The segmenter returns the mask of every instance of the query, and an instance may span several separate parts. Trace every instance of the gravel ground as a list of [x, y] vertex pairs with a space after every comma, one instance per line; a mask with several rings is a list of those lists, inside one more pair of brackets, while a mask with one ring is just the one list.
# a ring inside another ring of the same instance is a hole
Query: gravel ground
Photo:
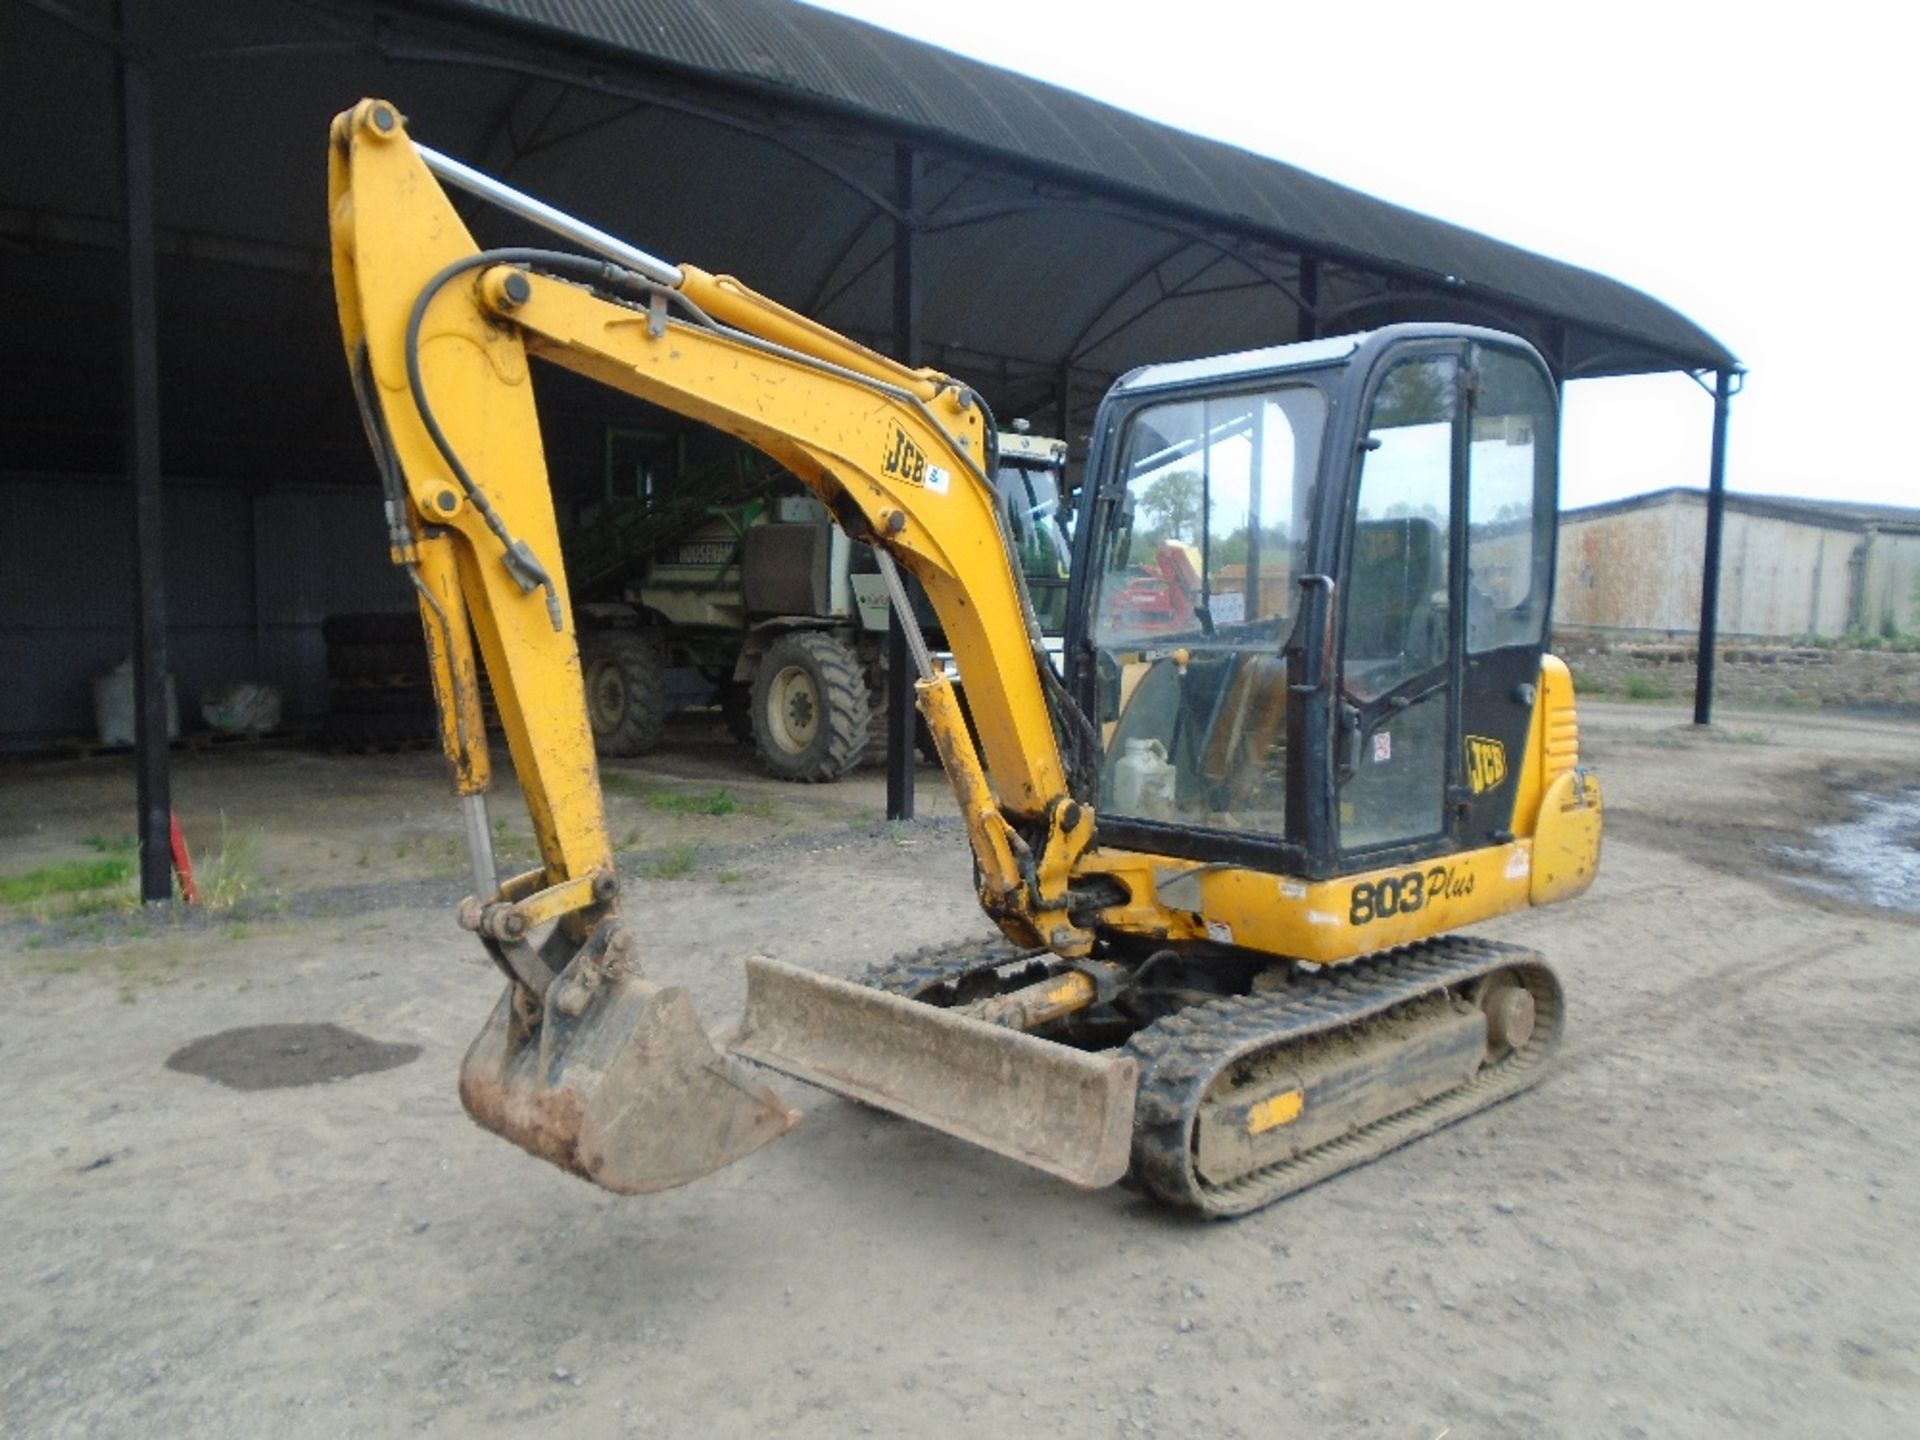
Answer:
[[[1531, 1093], [1245, 1220], [1209, 1226], [1166, 1215], [1124, 1186], [1088, 1195], [911, 1125], [782, 1081], [806, 1120], [791, 1136], [695, 1187], [641, 1200], [614, 1199], [533, 1161], [467, 1123], [453, 1090], [458, 1058], [497, 994], [496, 975], [447, 911], [462, 889], [458, 823], [436, 759], [229, 751], [182, 762], [178, 808], [196, 845], [251, 850], [247, 898], [223, 916], [0, 916], [0, 1000], [16, 1018], [1, 1036], [0, 1430], [19, 1436], [508, 1435], [558, 1425], [579, 1436], [1264, 1435], [1659, 1437], [1920, 1433], [1920, 1161], [1912, 1103], [1920, 1073], [1920, 922], [1822, 887], [1817, 828], [1848, 819], [1856, 792], [1897, 792], [1920, 776], [1920, 726], [1799, 716], [1734, 717], [1699, 735], [1671, 708], [1587, 705], [1586, 748], [1608, 785], [1610, 827], [1601, 879], [1583, 900], [1479, 928], [1544, 950], [1563, 971], [1571, 1035], [1558, 1071]], [[811, 790], [756, 779], [704, 731], [680, 730], [666, 752], [616, 770], [610, 806], [654, 978], [685, 985], [715, 1029], [739, 1012], [741, 957], [754, 951], [844, 974], [909, 947], [981, 933], [960, 833], [930, 771], [922, 770], [923, 825], [877, 826], [878, 775]], [[83, 839], [125, 827], [132, 781], [124, 763], [0, 767], [0, 871], [84, 853]], [[260, 1025], [312, 1026], [303, 1086], [239, 1090], [206, 1074], [247, 1058], [223, 1032]], [[508, 851], [526, 840], [507, 796], [495, 807]]]

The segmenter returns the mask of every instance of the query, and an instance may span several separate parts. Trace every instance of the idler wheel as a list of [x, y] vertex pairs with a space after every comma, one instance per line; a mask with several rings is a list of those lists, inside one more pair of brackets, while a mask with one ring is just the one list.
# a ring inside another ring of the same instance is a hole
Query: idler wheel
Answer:
[[1497, 1056], [1523, 1048], [1533, 1036], [1536, 1018], [1535, 1000], [1530, 990], [1509, 975], [1492, 977], [1482, 993], [1481, 1006], [1487, 1017], [1487, 1042], [1490, 1055]]

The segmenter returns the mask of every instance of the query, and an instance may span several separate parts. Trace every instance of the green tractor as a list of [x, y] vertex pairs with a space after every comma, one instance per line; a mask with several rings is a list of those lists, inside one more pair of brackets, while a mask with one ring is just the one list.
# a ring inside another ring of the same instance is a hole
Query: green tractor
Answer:
[[[689, 436], [608, 431], [604, 501], [571, 527], [566, 548], [596, 749], [606, 756], [642, 755], [659, 741], [669, 715], [685, 708], [718, 705], [736, 739], [753, 745], [769, 774], [796, 782], [836, 781], [885, 744], [874, 714], [883, 706], [889, 601], [870, 550], [847, 539], [822, 505], [769, 460], [740, 446], [697, 462], [689, 456]], [[1044, 631], [1057, 634], [1064, 619], [1068, 558], [1061, 523], [1066, 444], [1017, 432], [1001, 435], [997, 486]]]

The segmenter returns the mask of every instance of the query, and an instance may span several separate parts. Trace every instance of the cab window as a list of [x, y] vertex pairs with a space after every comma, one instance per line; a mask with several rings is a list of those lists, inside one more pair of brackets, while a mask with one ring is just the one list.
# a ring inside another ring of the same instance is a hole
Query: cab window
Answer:
[[1546, 610], [1553, 521], [1556, 432], [1554, 395], [1537, 368], [1517, 355], [1485, 348], [1476, 353], [1469, 458], [1467, 645], [1470, 652], [1541, 643]]
[[1105, 750], [1100, 806], [1106, 815], [1284, 837], [1288, 683], [1284, 645], [1293, 624], [1326, 402], [1318, 388], [1298, 384], [1259, 392], [1170, 400], [1136, 411], [1123, 431], [1117, 517], [1101, 548], [1092, 622], [1097, 707]]

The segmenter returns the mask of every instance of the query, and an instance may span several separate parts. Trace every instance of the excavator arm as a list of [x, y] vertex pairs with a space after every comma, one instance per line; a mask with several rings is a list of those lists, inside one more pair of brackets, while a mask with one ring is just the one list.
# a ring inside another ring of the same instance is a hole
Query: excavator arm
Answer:
[[[1094, 743], [1051, 669], [987, 476], [992, 429], [977, 398], [941, 373], [907, 369], [774, 304], [731, 279], [663, 263], [547, 212], [613, 260], [535, 249], [481, 250], [439, 180], [528, 200], [411, 141], [391, 104], [367, 100], [335, 120], [330, 161], [330, 209], [337, 297], [348, 361], [386, 490], [390, 550], [418, 593], [446, 749], [465, 808], [476, 890], [461, 911], [510, 984], [462, 1069], [462, 1097], [475, 1118], [532, 1151], [613, 1189], [654, 1190], [720, 1167], [785, 1129], [796, 1117], [707, 1041], [683, 996], [641, 980], [636, 945], [620, 908], [528, 361], [532, 355], [729, 433], [767, 453], [812, 489], [850, 533], [876, 547], [919, 667], [918, 701], [950, 774], [974, 851], [981, 903], [1015, 945], [1084, 956], [1093, 938], [1068, 916], [1068, 876], [1093, 835], [1093, 810], [1070, 786], [1067, 753]], [[978, 1100], [936, 1082], [932, 1108], [888, 1081], [862, 1094], [1092, 1184], [1124, 1170], [1133, 1062], [1093, 1060], [1009, 1031], [905, 1004], [864, 1021], [867, 1035], [923, 1053], [932, 1028], [960, 1074], [1024, 1041], [1064, 1080], [1046, 1110], [1094, 1107], [1098, 1154], [1083, 1165], [1050, 1161], [1065, 1143], [1034, 1133], [1039, 1117], [1010, 1117], [1013, 1139], [980, 1130]], [[475, 649], [490, 683], [541, 857], [537, 869], [497, 882], [484, 797], [491, 779]], [[762, 1059], [768, 1010], [784, 1021], [873, 1007], [823, 981], [754, 971], [755, 996], [781, 991], [785, 1002], [759, 1006]], [[900, 584], [903, 569], [923, 586], [967, 684], [976, 748], [949, 679], [932, 667]], [[837, 1018], [798, 1044], [816, 1053], [843, 1022]], [[817, 1064], [782, 1067], [820, 1079]]]

